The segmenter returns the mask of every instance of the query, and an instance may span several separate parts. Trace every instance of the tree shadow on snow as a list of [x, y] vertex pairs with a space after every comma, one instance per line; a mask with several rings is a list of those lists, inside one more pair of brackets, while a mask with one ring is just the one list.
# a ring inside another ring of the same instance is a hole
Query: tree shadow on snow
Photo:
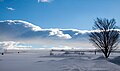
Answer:
[[1, 62], [3, 60], [1, 59], [0, 59]]
[[111, 62], [120, 66], [120, 56], [116, 57], [114, 59], [110, 59], [109, 62]]

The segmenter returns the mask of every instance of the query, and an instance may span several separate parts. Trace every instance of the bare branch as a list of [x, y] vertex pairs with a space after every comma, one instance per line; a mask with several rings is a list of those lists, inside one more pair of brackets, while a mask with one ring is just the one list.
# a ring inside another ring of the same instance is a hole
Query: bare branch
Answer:
[[92, 44], [93, 42], [93, 45], [101, 50], [104, 54], [106, 58], [108, 58], [111, 52], [115, 49], [116, 49], [119, 42], [119, 32], [113, 29], [117, 29], [117, 26], [114, 24], [116, 24], [115, 19], [107, 20], [109, 19], [103, 18], [105, 19], [97, 18], [97, 20], [95, 20], [95, 23], [93, 29], [96, 30], [100, 30], [100, 32], [93, 32], [90, 34], [89, 35], [89, 39], [90, 37], [89, 41], [90, 40]]

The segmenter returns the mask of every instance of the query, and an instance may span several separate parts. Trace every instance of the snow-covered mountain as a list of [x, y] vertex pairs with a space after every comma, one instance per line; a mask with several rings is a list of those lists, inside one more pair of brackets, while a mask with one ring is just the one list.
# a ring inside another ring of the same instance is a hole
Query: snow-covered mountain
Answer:
[[52, 29], [43, 29], [38, 26], [34, 25], [31, 23], [25, 21], [19, 20], [3, 20], [5, 21], [0, 21], [0, 34], [1, 32], [0, 36], [6, 37], [19, 38], [32, 38], [36, 37], [43, 38], [60, 39], [76, 39], [82, 37], [82, 38], [87, 36], [87, 32], [88, 33], [92, 31], [83, 30], [71, 29], [56, 29], [58, 28]]

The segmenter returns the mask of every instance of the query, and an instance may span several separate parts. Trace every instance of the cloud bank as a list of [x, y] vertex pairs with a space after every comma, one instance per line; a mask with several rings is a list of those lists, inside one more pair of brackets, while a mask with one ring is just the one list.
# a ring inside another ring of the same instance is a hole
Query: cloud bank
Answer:
[[[8, 47], [9, 45], [10, 48], [15, 47], [21, 47], [19, 48], [26, 47], [22, 45], [18, 46], [19, 43], [18, 42], [24, 42], [25, 44], [29, 44], [34, 47], [39, 47], [37, 48], [42, 47], [46, 48], [55, 47], [64, 47], [79, 48], [79, 47], [84, 48], [88, 48], [93, 46], [89, 43], [88, 38], [88, 34], [92, 32], [99, 32], [99, 30], [86, 30], [70, 29], [60, 29], [56, 28], [46, 29], [40, 28], [40, 27], [33, 24], [29, 22], [21, 20], [2, 20], [4, 21], [0, 21], [0, 41], [3, 43], [0, 43], [1, 45], [6, 47], [6, 46]], [[12, 42], [2, 42], [4, 41], [14, 41]], [[120, 29], [115, 29], [118, 31], [120, 31]], [[14, 42], [15, 40], [16, 42]]]
[[38, 26], [34, 25], [33, 24], [26, 21], [20, 20], [3, 20], [5, 21], [0, 21], [0, 23], [4, 23], [5, 22], [9, 24], [7, 25], [18, 25], [16, 24], [20, 25], [19, 24], [23, 25], [23, 27], [27, 28], [31, 28], [31, 30], [36, 31], [40, 31], [42, 29]]

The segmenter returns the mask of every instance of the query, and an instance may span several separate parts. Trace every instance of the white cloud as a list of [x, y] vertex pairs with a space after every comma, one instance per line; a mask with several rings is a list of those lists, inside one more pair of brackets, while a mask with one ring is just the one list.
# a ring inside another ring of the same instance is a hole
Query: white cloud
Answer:
[[24, 23], [24, 25], [27, 29], [27, 27], [31, 27], [33, 31], [40, 31], [42, 29], [38, 26], [34, 25], [31, 23], [25, 21], [19, 20], [14, 20], [12, 21], [17, 22]]
[[38, 4], [39, 2], [43, 2], [47, 3], [53, 1], [51, 0], [38, 0]]
[[18, 43], [19, 45], [19, 42], [9, 41], [2, 41], [4, 42], [0, 42], [0, 47], [5, 48], [15, 48], [13, 47], [17, 45]]
[[51, 33], [50, 31], [49, 36], [54, 36], [55, 35], [61, 38], [66, 39], [71, 39], [72, 38], [69, 34], [65, 34], [61, 31], [58, 29], [51, 29]]
[[11, 7], [5, 7], [9, 10], [14, 11], [15, 9]]
[[38, 26], [34, 25], [31, 23], [21, 20], [6, 20], [4, 21], [0, 21], [1, 22], [10, 22], [7, 24], [21, 24], [26, 28], [30, 28], [34, 31], [40, 31], [42, 29]]
[[0, 42], [0, 48], [7, 49], [13, 49], [26, 48], [31, 48], [33, 46], [21, 45], [26, 43], [15, 42], [13, 41], [2, 41], [4, 42]]

